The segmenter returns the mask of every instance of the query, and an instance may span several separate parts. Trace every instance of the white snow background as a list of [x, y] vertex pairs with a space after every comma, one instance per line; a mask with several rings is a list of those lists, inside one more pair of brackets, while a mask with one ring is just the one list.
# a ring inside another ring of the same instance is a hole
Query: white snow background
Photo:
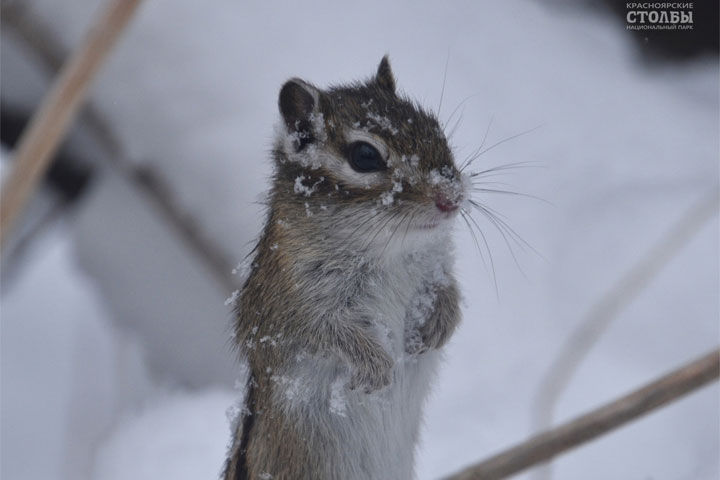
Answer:
[[[465, 99], [463, 119], [453, 139], [458, 160], [477, 148], [492, 118], [488, 144], [537, 126], [542, 128], [496, 147], [476, 161], [477, 168], [521, 161], [539, 162], [543, 167], [514, 170], [501, 180], [552, 204], [519, 197], [479, 196], [499, 212], [544, 258], [516, 247], [522, 275], [498, 232], [485, 221], [497, 275], [497, 290], [463, 224], [457, 225], [457, 272], [465, 298], [463, 324], [446, 348], [446, 359], [428, 405], [416, 469], [420, 479], [439, 478], [531, 435], [530, 414], [541, 377], [568, 335], [592, 304], [698, 200], [718, 185], [718, 63], [707, 58], [676, 64], [643, 65], [618, 18], [533, 1], [473, 2], [264, 2], [156, 0], [146, 2], [92, 88], [92, 99], [117, 132], [130, 159], [156, 167], [183, 206], [212, 238], [239, 261], [262, 226], [262, 209], [255, 203], [267, 186], [268, 156], [280, 85], [294, 75], [323, 86], [368, 77], [388, 52], [400, 88], [430, 108], [437, 108], [447, 67], [441, 118], [445, 119]], [[229, 433], [225, 412], [242, 393], [232, 386], [239, 373], [227, 343], [228, 308], [216, 284], [129, 186], [107, 169], [75, 216], [54, 227], [35, 245], [17, 278], [2, 290], [2, 420], [1, 477], [8, 480], [55, 479], [214, 479], [221, 468]], [[713, 348], [718, 342], [718, 222], [715, 216], [616, 321], [589, 354], [558, 406], [557, 421], [565, 420], [620, 395]], [[556, 460], [555, 479], [718, 479], [718, 388], [716, 384]], [[75, 45], [103, 2], [92, 0], [31, 0], [26, 3], [68, 45]], [[37, 101], [42, 86], [3, 66], [3, 89], [28, 106]], [[11, 46], [3, 33], [3, 56]]]

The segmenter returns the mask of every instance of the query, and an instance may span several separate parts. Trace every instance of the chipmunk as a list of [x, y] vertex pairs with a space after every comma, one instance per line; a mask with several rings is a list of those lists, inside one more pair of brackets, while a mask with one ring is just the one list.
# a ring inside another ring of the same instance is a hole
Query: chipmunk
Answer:
[[460, 321], [458, 288], [453, 273], [453, 246], [450, 233], [453, 222], [468, 193], [467, 182], [454, 163], [453, 153], [435, 115], [396, 92], [396, 83], [386, 55], [371, 80], [322, 90], [296, 77], [286, 82], [278, 95], [281, 120], [273, 150], [274, 172], [269, 194], [267, 223], [255, 249], [250, 272], [238, 297], [234, 339], [242, 358], [250, 365], [244, 406], [233, 427], [233, 436], [223, 474], [225, 480], [256, 479], [409, 479], [414, 477], [414, 451], [418, 439], [422, 408], [439, 359], [439, 350], [448, 340]]

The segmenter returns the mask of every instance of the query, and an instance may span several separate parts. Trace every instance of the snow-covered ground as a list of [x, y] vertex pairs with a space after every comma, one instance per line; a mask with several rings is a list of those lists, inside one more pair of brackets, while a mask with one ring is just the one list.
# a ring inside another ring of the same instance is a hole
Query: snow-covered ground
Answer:
[[[267, 2], [156, 0], [143, 5], [127, 35], [93, 88], [93, 98], [118, 134], [130, 158], [155, 167], [209, 236], [239, 261], [262, 224], [261, 208], [255, 203], [266, 186], [269, 148], [279, 86], [292, 75], [323, 85], [369, 76], [384, 53], [389, 53], [400, 88], [429, 107], [437, 109], [448, 60], [441, 118], [446, 119], [463, 100], [463, 119], [453, 139], [459, 160], [479, 146], [490, 122], [488, 145], [542, 124], [540, 129], [496, 147], [475, 162], [480, 169], [517, 161], [537, 162], [541, 167], [514, 170], [500, 180], [547, 201], [501, 196], [479, 198], [500, 212], [543, 257], [515, 246], [521, 273], [499, 233], [485, 222], [497, 276], [496, 286], [463, 224], [457, 227], [458, 276], [465, 296], [463, 324], [446, 349], [446, 358], [428, 407], [418, 466], [419, 479], [437, 478], [525, 438], [531, 431], [531, 414], [539, 383], [561, 345], [594, 302], [696, 202], [718, 186], [718, 63], [713, 58], [672, 65], [643, 66], [626, 37], [621, 20], [519, 0], [499, 2], [304, 2], [291, 5]], [[230, 315], [222, 303], [227, 296], [168, 233], [156, 214], [145, 210], [138, 194], [107, 170], [77, 214], [37, 243], [15, 282], [2, 288], [2, 479], [213, 479], [220, 469], [229, 433], [225, 412], [240, 395], [232, 381], [238, 371], [224, 337]], [[559, 422], [611, 399], [718, 345], [718, 222], [715, 216], [616, 320], [591, 351], [557, 407]], [[719, 478], [718, 387], [714, 385], [556, 460], [555, 479], [636, 478], [706, 480]], [[70, 45], [79, 39], [100, 0], [31, 0], [34, 11]]]

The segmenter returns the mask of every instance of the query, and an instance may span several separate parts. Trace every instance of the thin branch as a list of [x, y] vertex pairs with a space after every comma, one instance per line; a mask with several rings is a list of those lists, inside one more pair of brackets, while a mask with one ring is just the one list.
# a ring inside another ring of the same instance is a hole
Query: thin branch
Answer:
[[19, 1], [8, 0], [4, 1], [0, 4], [0, 19], [4, 26], [10, 26], [13, 30], [21, 32], [21, 36], [23, 43], [31, 49], [34, 55], [38, 57], [43, 65], [53, 73], [60, 70], [64, 61], [65, 53], [61, 44], [57, 39], [51, 39], [46, 35], [47, 27], [38, 28], [37, 24], [39, 20], [31, 17], [28, 13], [28, 5]]
[[[623, 309], [627, 307], [641, 292], [645, 290], [657, 275], [718, 211], [718, 189], [714, 191], [692, 206], [652, 249], [619, 279], [603, 297], [593, 305], [583, 320], [569, 336], [552, 363], [540, 385], [533, 415], [534, 431], [544, 430], [552, 425], [555, 406], [581, 363], [593, 346]], [[537, 478], [546, 479], [551, 477], [550, 464], [537, 471]]]
[[492, 480], [501, 479], [520, 472], [527, 468], [550, 459], [561, 453], [581, 445], [675, 400], [717, 379], [720, 374], [720, 348], [668, 374], [637, 390], [558, 427], [535, 436], [520, 444], [446, 478], [448, 480]]
[[53, 154], [71, 124], [93, 78], [124, 29], [141, 0], [113, 0], [96, 22], [83, 43], [63, 67], [60, 74], [27, 128], [14, 155], [15, 159], [13, 169], [4, 185], [0, 206], [0, 247], [5, 244], [5, 240], [16, 218], [24, 206], [50, 162]]
[[201, 228], [186, 214], [179, 208], [169, 188], [160, 176], [155, 173], [152, 169], [135, 167], [131, 172], [127, 172], [127, 175], [135, 186], [143, 192], [148, 201], [152, 202], [155, 209], [164, 219], [168, 220], [170, 225], [181, 240], [202, 262], [210, 272], [225, 295], [239, 288], [238, 283], [238, 278], [232, 275], [232, 265], [218, 247], [208, 240]]
[[[237, 289], [237, 279], [231, 275], [232, 263], [226, 254], [206, 236], [200, 227], [182, 208], [172, 194], [171, 190], [154, 171], [146, 167], [139, 167], [126, 160], [122, 145], [108, 122], [90, 98], [87, 104], [79, 114], [79, 120], [106, 153], [111, 167], [142, 193], [141, 198], [148, 203], [167, 223], [177, 236], [199, 259], [203, 263], [225, 294]], [[3, 3], [0, 10], [3, 26], [32, 51], [41, 66], [49, 76], [54, 75], [62, 65], [66, 55], [60, 46], [61, 42], [37, 19], [33, 17], [22, 2]]]
[[[68, 56], [62, 45], [61, 41], [52, 34], [49, 28], [29, 12], [28, 5], [18, 1], [14, 1], [7, 3], [3, 2], [0, 8], [0, 19], [4, 28], [12, 34], [29, 49], [38, 62], [39, 66], [48, 77], [55, 76], [62, 66]], [[92, 136], [112, 159], [123, 157], [122, 146], [106, 119], [97, 109], [91, 98], [87, 98], [85, 106], [78, 112], [78, 119], [90, 132]]]

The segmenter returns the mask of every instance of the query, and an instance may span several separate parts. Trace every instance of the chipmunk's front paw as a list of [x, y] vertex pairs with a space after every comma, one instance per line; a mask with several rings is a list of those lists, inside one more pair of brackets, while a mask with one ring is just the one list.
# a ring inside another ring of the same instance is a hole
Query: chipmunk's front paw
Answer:
[[354, 370], [349, 385], [350, 390], [361, 389], [367, 394], [371, 393], [389, 385], [392, 380], [394, 362], [390, 356], [381, 349], [366, 358], [361, 363], [354, 365]]
[[406, 331], [405, 338], [405, 352], [409, 354], [414, 355], [419, 354], [425, 352], [428, 348], [425, 344], [423, 340], [422, 334], [418, 328], [413, 328]]
[[409, 354], [421, 354], [431, 349], [438, 349], [446, 343], [452, 334], [454, 327], [442, 322], [434, 321], [427, 321], [424, 325], [411, 329], [405, 333], [405, 351]]

